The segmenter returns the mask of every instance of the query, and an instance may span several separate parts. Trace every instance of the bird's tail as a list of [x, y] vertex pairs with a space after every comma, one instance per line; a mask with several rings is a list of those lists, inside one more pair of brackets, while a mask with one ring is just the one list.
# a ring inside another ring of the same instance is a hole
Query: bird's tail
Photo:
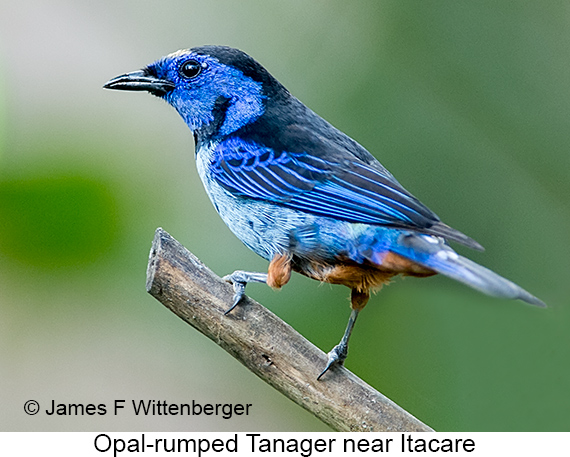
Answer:
[[536, 306], [543, 307], [547, 306], [543, 302], [519, 286], [488, 269], [466, 258], [459, 255], [444, 242], [443, 238], [407, 232], [402, 234], [398, 237], [397, 242], [392, 244], [388, 249], [393, 252], [413, 261], [436, 272], [452, 278], [486, 294], [497, 297], [511, 299], [519, 299]]
[[[421, 264], [432, 269], [437, 272], [463, 283], [486, 294], [497, 297], [511, 299], [519, 299], [533, 305], [545, 307], [545, 303], [516, 284], [492, 271], [464, 257], [458, 255], [451, 251], [455, 256], [449, 254], [448, 251], [439, 251], [444, 253], [441, 257], [436, 254], [435, 258], [431, 258]], [[450, 256], [445, 259], [444, 256]]]

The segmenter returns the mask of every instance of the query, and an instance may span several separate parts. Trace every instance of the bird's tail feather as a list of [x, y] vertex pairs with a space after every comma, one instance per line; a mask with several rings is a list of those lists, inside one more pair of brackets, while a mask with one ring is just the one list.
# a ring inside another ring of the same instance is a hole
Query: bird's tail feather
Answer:
[[439, 251], [446, 254], [439, 256], [436, 254], [435, 258], [430, 258], [421, 264], [435, 271], [465, 284], [486, 294], [497, 297], [511, 299], [519, 299], [533, 305], [541, 307], [546, 307], [545, 303], [516, 284], [492, 271], [464, 257], [458, 255], [451, 251], [453, 254], [448, 254], [449, 251]]
[[442, 274], [465, 284], [486, 294], [497, 297], [511, 299], [519, 299], [536, 306], [543, 307], [547, 306], [543, 302], [514, 283], [502, 277], [496, 273], [468, 259], [457, 254], [452, 248], [448, 246], [442, 238], [428, 235], [419, 235], [408, 232], [400, 235], [396, 243], [392, 244], [388, 249], [438, 273]]

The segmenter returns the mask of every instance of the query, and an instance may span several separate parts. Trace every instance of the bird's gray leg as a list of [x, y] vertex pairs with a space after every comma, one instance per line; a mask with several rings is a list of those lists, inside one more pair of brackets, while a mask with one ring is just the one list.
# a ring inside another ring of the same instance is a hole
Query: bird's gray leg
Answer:
[[252, 282], [267, 283], [267, 273], [249, 272], [238, 270], [231, 274], [223, 277], [224, 280], [233, 284], [234, 291], [233, 302], [232, 306], [223, 314], [227, 315], [237, 306], [244, 296], [247, 283]]
[[350, 317], [344, 334], [339, 344], [336, 345], [328, 354], [328, 360], [327, 364], [325, 368], [320, 374], [317, 378], [318, 381], [333, 365], [342, 365], [347, 356], [348, 352], [348, 342], [350, 337], [357, 317], [360, 311], [359, 309], [352, 309]]

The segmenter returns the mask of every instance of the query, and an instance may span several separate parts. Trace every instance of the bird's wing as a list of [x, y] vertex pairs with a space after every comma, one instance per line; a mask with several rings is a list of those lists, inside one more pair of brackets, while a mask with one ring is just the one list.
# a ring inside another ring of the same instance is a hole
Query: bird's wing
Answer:
[[214, 178], [227, 190], [235, 195], [279, 203], [290, 208], [351, 222], [399, 226], [428, 227], [439, 221], [438, 217], [389, 176], [356, 159], [339, 163], [304, 153], [294, 153], [286, 151], [277, 151], [235, 138], [231, 138], [218, 145], [210, 165]]
[[[408, 192], [387, 172], [364, 162], [355, 157], [350, 159], [330, 160], [313, 154], [278, 151], [233, 136], [217, 145], [210, 163], [210, 171], [217, 182], [233, 195], [278, 203], [289, 208], [344, 221], [404, 228], [442, 236], [476, 248], [466, 236], [443, 224], [435, 214]], [[442, 228], [443, 233], [439, 233], [438, 227]]]

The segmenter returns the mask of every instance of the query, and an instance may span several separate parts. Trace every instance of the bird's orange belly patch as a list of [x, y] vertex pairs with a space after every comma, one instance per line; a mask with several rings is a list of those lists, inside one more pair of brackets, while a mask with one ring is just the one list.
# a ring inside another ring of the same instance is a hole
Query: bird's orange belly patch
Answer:
[[397, 254], [389, 252], [383, 257], [382, 263], [378, 265], [370, 262], [358, 263], [348, 259], [339, 259], [334, 264], [318, 262], [296, 263], [293, 269], [313, 279], [333, 284], [341, 284], [361, 292], [371, 290], [377, 290], [390, 281], [392, 277], [398, 274], [423, 277], [436, 274], [435, 272]]
[[285, 285], [289, 281], [291, 274], [291, 256], [286, 254], [285, 255], [279, 254], [272, 259], [268, 268], [267, 284], [274, 289], [278, 289]]
[[436, 274], [434, 271], [404, 257], [392, 252], [387, 252], [387, 253], [382, 260], [381, 268], [393, 271], [397, 273], [412, 276], [428, 276]]

